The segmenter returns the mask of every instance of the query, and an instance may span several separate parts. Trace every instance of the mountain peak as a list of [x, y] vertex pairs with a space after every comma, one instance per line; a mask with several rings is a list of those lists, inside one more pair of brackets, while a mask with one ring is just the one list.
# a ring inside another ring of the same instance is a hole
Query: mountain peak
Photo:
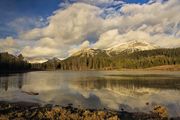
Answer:
[[122, 43], [118, 44], [107, 49], [107, 50], [110, 54], [112, 52], [119, 53], [125, 51], [132, 52], [137, 51], [150, 50], [159, 48], [159, 47], [153, 44], [143, 41], [129, 41], [131, 42]]
[[93, 56], [97, 54], [101, 51], [100, 49], [86, 48], [80, 50], [79, 51], [74, 53], [74, 54], [71, 55], [74, 56], [81, 56], [82, 57], [86, 56], [90, 57], [88, 56]]
[[61, 60], [56, 57], [52, 57], [54, 58], [50, 59], [47, 61], [45, 62], [60, 62]]
[[159, 48], [159, 47], [151, 43], [149, 43], [145, 41], [128, 41], [130, 42], [120, 43], [109, 48], [105, 50], [90, 48], [85, 48], [78, 51], [71, 55], [72, 56], [86, 57], [90, 57], [90, 56], [92, 57], [97, 55], [101, 55], [99, 54], [104, 53], [108, 55], [108, 56], [112, 56], [109, 54], [113, 53], [118, 54], [122, 52], [127, 52], [131, 53], [137, 51], [151, 50]]

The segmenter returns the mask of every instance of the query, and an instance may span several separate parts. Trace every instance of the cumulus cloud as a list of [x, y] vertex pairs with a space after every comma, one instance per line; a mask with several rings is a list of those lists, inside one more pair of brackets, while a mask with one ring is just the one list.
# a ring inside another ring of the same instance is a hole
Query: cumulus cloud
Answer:
[[180, 11], [180, 8], [178, 4], [180, 3], [180, 2], [176, 0], [172, 0], [165, 3], [157, 2], [151, 5], [147, 4], [139, 5], [141, 4], [125, 4], [121, 9], [121, 15], [109, 18], [104, 21], [104, 26], [105, 26], [111, 30], [106, 31], [105, 33], [101, 34], [99, 39], [94, 45], [95, 47], [104, 49], [116, 44], [123, 42], [134, 40], [152, 42], [155, 44], [159, 45], [161, 47], [180, 47], [180, 40], [179, 36], [180, 24], [180, 18], [178, 15], [178, 11]]
[[142, 41], [146, 41], [150, 42], [150, 35], [145, 32], [141, 31], [130, 31], [123, 34], [120, 34], [118, 31], [118, 29], [112, 29], [114, 30], [110, 30], [102, 34], [99, 39], [94, 45], [95, 48], [106, 49], [118, 44], [119, 44], [131, 41], [137, 41], [135, 40]]
[[33, 57], [41, 57], [54, 56], [60, 53], [61, 52], [57, 50], [57, 49], [45, 47], [38, 47], [40, 46], [35, 47], [25, 46], [27, 47], [23, 48], [22, 53], [24, 56]]
[[178, 38], [164, 34], [159, 34], [151, 35], [151, 34], [144, 31], [140, 31], [138, 30], [134, 31], [130, 31], [123, 34], [120, 34], [117, 29], [116, 29], [105, 32], [101, 35], [99, 40], [93, 45], [95, 48], [106, 49], [116, 45], [119, 44], [131, 41], [135, 41], [146, 42], [154, 44], [161, 47], [166, 48], [180, 47], [180, 38]]
[[[48, 26], [41, 29], [37, 28], [34, 29], [29, 31], [22, 34], [22, 39], [33, 39], [38, 40], [38, 39], [46, 36], [52, 38], [65, 44], [82, 42], [81, 38], [82, 39], [85, 38], [87, 35], [93, 32], [97, 31], [99, 24], [101, 24], [101, 20], [99, 17], [100, 9], [97, 7], [86, 4], [81, 3], [77, 3], [70, 6], [67, 9], [63, 10], [59, 10], [55, 12], [53, 16], [49, 17], [49, 24]], [[98, 24], [93, 24], [96, 23]]]
[[[29, 44], [23, 44], [21, 51], [25, 56], [30, 57], [50, 57], [54, 56], [63, 58], [82, 48], [91, 47], [103, 49], [106, 49], [116, 44], [134, 40], [150, 42], [156, 44], [161, 47], [180, 47], [180, 18], [179, 14], [180, 8], [180, 0], [170, 0], [166, 2], [160, 2], [156, 1], [150, 4], [149, 3], [140, 5], [141, 4], [123, 4], [120, 8], [115, 2], [117, 1], [111, 0], [102, 0], [98, 1], [92, 0], [76, 0], [76, 2], [72, 4], [69, 4], [63, 9], [56, 10], [53, 15], [49, 17], [47, 23], [46, 27], [36, 28], [23, 32], [18, 36], [23, 42], [27, 42]], [[115, 7], [111, 7], [103, 8], [96, 4], [103, 4], [107, 3], [111, 5], [112, 1]], [[116, 7], [119, 7], [117, 10]]]
[[[157, 2], [153, 4], [142, 4], [144, 5], [136, 4], [124, 4], [121, 9], [121, 14], [117, 13], [116, 16], [112, 16], [105, 19], [100, 16], [105, 11], [97, 6], [81, 3], [76, 3], [70, 6], [63, 10], [59, 10], [55, 12], [53, 16], [49, 17], [49, 26], [42, 28], [36, 28], [23, 34], [25, 39], [37, 40], [37, 47], [41, 48], [46, 47], [50, 49], [54, 49], [55, 48], [63, 53], [67, 51], [69, 52], [67, 54], [59, 55], [62, 57], [65, 55], [70, 54], [80, 49], [83, 44], [87, 43], [92, 45], [92, 47], [98, 48], [105, 49], [114, 45], [120, 43], [133, 40], [145, 41], [152, 42], [161, 46], [162, 47], [176, 47], [180, 46], [178, 37], [180, 20], [178, 15], [178, 11], [180, 11], [180, 9], [178, 5], [179, 1], [174, 0], [163, 3]], [[94, 44], [90, 40], [86, 40], [89, 35], [93, 34], [97, 36]], [[112, 2], [108, 0], [100, 1], [98, 2]], [[164, 44], [160, 44], [163, 40]], [[86, 2], [85, 0], [80, 1], [82, 2]]]
[[[65, 57], [72, 46], [81, 44], [87, 37], [91, 34], [95, 35], [100, 33], [102, 26], [102, 20], [99, 15], [101, 11], [100, 8], [90, 5], [82, 3], [77, 3], [68, 7], [67, 9], [63, 10], [57, 10], [54, 14], [54, 15], [49, 17], [49, 25], [43, 28], [36, 28], [21, 34], [20, 37], [23, 40], [34, 40], [34, 42], [33, 47], [29, 46], [22, 50], [25, 56], [29, 56], [27, 55], [31, 53], [27, 50], [33, 49], [37, 49], [37, 50], [32, 51], [30, 56], [35, 53], [34, 57], [40, 55], [40, 51], [42, 51], [43, 51], [45, 47], [49, 52], [51, 48], [52, 49], [51, 53], [52, 52], [57, 50], [60, 57]], [[43, 57], [45, 54], [42, 52]], [[52, 54], [47, 54], [47, 56], [51, 55]]]
[[0, 39], [0, 51], [3, 52], [8, 52], [12, 54], [15, 54], [18, 50], [18, 43], [15, 41], [17, 40], [15, 40], [11, 37], [7, 37], [4, 39]]
[[72, 48], [68, 51], [69, 55], [71, 55], [76, 52], [77, 52], [82, 49], [85, 49], [90, 47], [90, 42], [87, 40], [82, 43], [83, 44], [72, 46]]
[[118, 30], [119, 29], [113, 29], [115, 30], [110, 30], [102, 34], [101, 34], [99, 39], [94, 45], [95, 48], [105, 49], [112, 46], [112, 44], [115, 44], [113, 43], [120, 40], [120, 36]]

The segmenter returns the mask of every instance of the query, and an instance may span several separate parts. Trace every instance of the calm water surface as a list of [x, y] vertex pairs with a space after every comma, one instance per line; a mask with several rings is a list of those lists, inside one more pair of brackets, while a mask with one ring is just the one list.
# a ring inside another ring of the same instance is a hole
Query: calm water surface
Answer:
[[[105, 108], [114, 109], [118, 110], [122, 108], [129, 111], [144, 111], [149, 112], [154, 105], [163, 105], [167, 107], [169, 112], [171, 116], [180, 116], [180, 72], [139, 71], [80, 71], [39, 71], [37, 72], [31, 72], [27, 73], [15, 74], [7, 76], [0, 76], [0, 101], [19, 101], [38, 102], [42, 104], [52, 103], [53, 104], [66, 105], [71, 103], [75, 106], [79, 106], [85, 108]], [[37, 92], [40, 94], [36, 96], [29, 95], [21, 91], [33, 92]], [[148, 101], [149, 105], [145, 105]]]

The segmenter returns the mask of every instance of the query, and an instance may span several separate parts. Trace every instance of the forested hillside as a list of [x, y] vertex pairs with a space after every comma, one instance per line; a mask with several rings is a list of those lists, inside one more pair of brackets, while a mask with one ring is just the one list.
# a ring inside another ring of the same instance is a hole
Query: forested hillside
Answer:
[[142, 51], [138, 51], [131, 53], [126, 52], [122, 52], [118, 54], [110, 55], [104, 53], [104, 54], [101, 53], [96, 55], [92, 57], [82, 56], [84, 57], [78, 56], [74, 56], [67, 59], [61, 62], [59, 66], [62, 66], [58, 69], [68, 70], [66, 69], [74, 70], [101, 69], [112, 69], [131, 68], [146, 68], [154, 66], [165, 65], [171, 65], [180, 64], [180, 48], [175, 48], [173, 49], [159, 49]]
[[119, 68], [145, 68], [154, 66], [165, 65], [171, 65], [180, 64], [180, 48], [175, 48], [173, 49], [157, 49], [153, 50], [139, 51], [134, 52], [130, 54], [124, 53], [122, 53], [116, 56], [113, 56], [113, 60], [116, 67]]
[[60, 62], [62, 61], [57, 58], [53, 58], [43, 63], [37, 63], [31, 64], [31, 69], [34, 70], [55, 70], [60, 68], [59, 65], [60, 67]]
[[12, 55], [6, 52], [4, 53], [0, 53], [0, 70], [1, 74], [3, 72], [17, 72], [26, 71], [31, 69], [31, 64], [24, 60], [24, 57], [21, 55], [23, 54], [21, 54], [17, 56]]
[[118, 69], [127, 68], [131, 69], [146, 68], [163, 65], [175, 65], [180, 64], [180, 48], [174, 48], [172, 49], [159, 49], [140, 51], [136, 51], [132, 53], [133, 52], [124, 51], [118, 54], [112, 54], [114, 53], [109, 54], [104, 50], [94, 49], [90, 49], [91, 52], [87, 51], [83, 51], [77, 54], [71, 56], [64, 60], [60, 60], [56, 58], [51, 59], [46, 62], [42, 63], [31, 64], [24, 60], [23, 56], [21, 54], [18, 56], [14, 56], [7, 53], [0, 53], [0, 71], [13, 71], [34, 70], [105, 70]]
[[66, 59], [60, 63], [59, 68], [59, 69], [66, 70], [87, 70], [104, 69], [110, 69], [114, 66], [113, 65], [111, 58], [104, 52], [106, 51], [102, 51], [100, 50], [95, 52], [97, 53], [93, 55], [86, 55], [88, 54], [82, 55], [72, 56]]

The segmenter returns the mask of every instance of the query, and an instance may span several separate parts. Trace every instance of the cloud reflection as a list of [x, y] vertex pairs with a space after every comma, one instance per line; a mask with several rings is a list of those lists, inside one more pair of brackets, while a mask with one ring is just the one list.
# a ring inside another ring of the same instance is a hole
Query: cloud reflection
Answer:
[[[87, 72], [63, 71], [58, 71], [54, 72], [49, 71], [45, 72], [32, 72], [24, 74], [17, 74], [12, 76], [0, 77], [0, 100], [26, 101], [37, 102], [44, 104], [49, 103], [64, 105], [71, 103], [75, 106], [79, 106], [87, 108], [106, 108], [119, 110], [122, 108], [129, 111], [144, 111], [149, 112], [152, 107], [157, 104], [163, 105], [167, 107], [171, 115], [175, 116], [179, 116], [180, 110], [180, 101], [179, 103], [180, 95], [179, 97], [180, 91], [178, 86], [177, 86], [180, 82], [178, 77], [176, 73], [167, 73], [172, 75], [163, 74], [162, 74], [157, 77], [145, 77], [133, 76], [127, 72], [127, 75], [119, 71], [117, 76], [109, 76], [109, 72], [101, 72], [91, 71]], [[37, 96], [31, 96], [21, 92], [21, 90], [26, 91], [30, 91], [37, 92], [40, 94]], [[164, 75], [168, 78], [169, 79], [164, 79]], [[110, 72], [114, 74], [117, 74], [117, 72]], [[147, 101], [150, 105], [146, 106]]]

